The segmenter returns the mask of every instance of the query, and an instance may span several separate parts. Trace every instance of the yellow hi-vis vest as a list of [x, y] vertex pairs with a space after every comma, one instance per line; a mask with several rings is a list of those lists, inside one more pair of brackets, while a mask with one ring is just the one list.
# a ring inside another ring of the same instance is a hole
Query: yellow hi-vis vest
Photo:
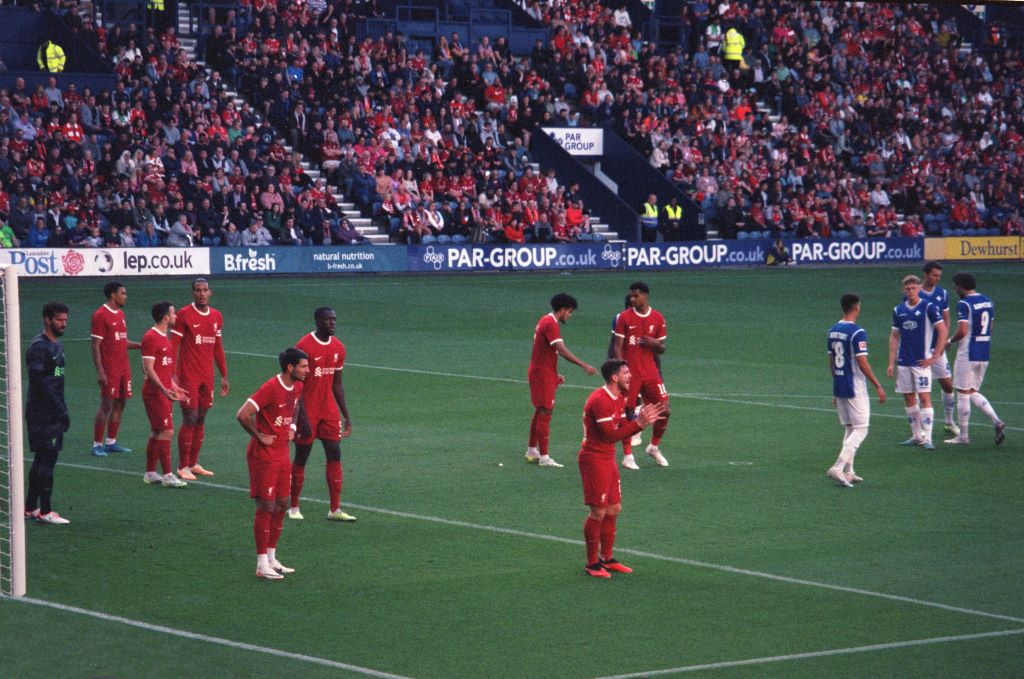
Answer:
[[164, 0], [148, 0], [147, 5], [149, 9], [157, 11], [164, 11], [165, 7]]
[[643, 204], [644, 212], [643, 217], [654, 218], [658, 218], [658, 211], [656, 206], [646, 202]]
[[58, 45], [50, 41], [45, 41], [39, 48], [37, 52], [37, 62], [41, 70], [53, 73], [58, 73], [64, 70], [66, 59], [63, 49]]
[[682, 213], [682, 207], [678, 205], [674, 206], [670, 204], [665, 207], [666, 213], [669, 219], [673, 220], [677, 220], [681, 219]]
[[745, 40], [742, 34], [734, 28], [730, 28], [727, 32], [724, 41], [724, 53], [723, 57], [725, 60], [738, 61], [742, 58], [742, 52], [745, 46]]

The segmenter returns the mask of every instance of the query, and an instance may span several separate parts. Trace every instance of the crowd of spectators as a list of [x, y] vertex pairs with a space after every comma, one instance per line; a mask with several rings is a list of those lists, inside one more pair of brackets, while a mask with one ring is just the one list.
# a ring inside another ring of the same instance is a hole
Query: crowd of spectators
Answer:
[[[561, 89], [571, 101], [578, 95], [578, 125], [611, 125], [702, 207], [706, 221], [726, 237], [779, 236], [810, 237], [1021, 233], [1024, 202], [1024, 156], [1020, 149], [1024, 127], [1024, 65], [1019, 47], [1007, 44], [1000, 31], [992, 31], [986, 44], [962, 49], [957, 24], [933, 6], [884, 3], [808, 3], [772, 0], [684, 3], [680, 47], [667, 53], [659, 52], [614, 11], [592, 2], [570, 0], [543, 5], [532, 1], [527, 10], [556, 30], [552, 44], [565, 72], [576, 76]], [[742, 59], [726, 61], [721, 41], [731, 27], [742, 32], [746, 46]]]
[[[503, 38], [467, 44], [456, 34], [440, 36], [427, 52], [397, 33], [359, 40], [356, 27], [376, 6], [344, 0], [307, 2], [256, 0], [222, 13], [199, 45], [207, 69], [190, 60], [171, 29], [96, 26], [72, 1], [64, 7], [65, 22], [114, 66], [118, 79], [112, 91], [92, 92], [54, 79], [30, 92], [22, 83], [0, 93], [0, 211], [8, 215], [0, 245], [235, 245], [355, 243], [363, 240], [333, 201], [336, 190], [386, 226], [394, 241], [565, 242], [595, 238], [578, 187], [560, 185], [551, 169], [535, 170], [527, 147], [535, 125], [611, 125], [693, 198], [722, 237], [828, 237], [1021, 232], [1024, 200], [1024, 67], [1019, 49], [961, 50], [956, 24], [926, 5], [814, 3], [773, 0], [685, 4], [680, 47], [667, 53], [642, 40], [627, 11], [588, 0], [527, 1], [525, 11], [552, 28], [551, 42], [539, 42], [529, 56], [513, 56]], [[728, 27], [741, 31], [747, 45], [741, 59], [724, 61], [718, 50]], [[302, 167], [302, 154], [318, 163], [324, 178], [312, 179]], [[226, 93], [230, 83], [246, 100], [238, 106]]]

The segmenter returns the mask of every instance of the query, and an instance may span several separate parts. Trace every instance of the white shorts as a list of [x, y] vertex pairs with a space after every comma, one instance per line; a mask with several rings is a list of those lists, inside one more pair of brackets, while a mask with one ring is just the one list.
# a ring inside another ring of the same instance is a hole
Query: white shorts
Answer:
[[896, 383], [895, 392], [903, 394], [912, 393], [925, 393], [931, 391], [931, 383], [932, 375], [930, 369], [917, 366], [896, 366]]
[[937, 380], [951, 377], [950, 366], [945, 354], [943, 353], [937, 361], [931, 365], [931, 375], [933, 380]]
[[972, 390], [976, 391], [980, 390], [987, 368], [988, 362], [971, 361], [958, 355], [955, 364], [953, 384], [954, 388], [958, 390]]
[[836, 397], [836, 405], [840, 424], [853, 427], [868, 427], [870, 419], [870, 399], [866, 396], [847, 398]]

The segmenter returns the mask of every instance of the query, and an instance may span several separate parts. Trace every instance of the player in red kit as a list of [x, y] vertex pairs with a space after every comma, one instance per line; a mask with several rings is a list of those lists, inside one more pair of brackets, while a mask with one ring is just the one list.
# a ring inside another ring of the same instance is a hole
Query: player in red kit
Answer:
[[548, 445], [550, 424], [555, 404], [555, 392], [564, 379], [557, 371], [558, 355], [563, 356], [567, 360], [579, 366], [589, 375], [593, 375], [597, 370], [574, 356], [566, 347], [561, 335], [559, 325], [564, 324], [578, 307], [576, 299], [565, 293], [558, 293], [551, 298], [550, 305], [553, 311], [540, 318], [535, 328], [532, 353], [528, 371], [528, 380], [531, 398], [535, 411], [531, 420], [528, 447], [525, 457], [527, 462], [537, 463], [541, 466], [559, 468], [563, 466], [550, 457]]
[[621, 510], [621, 488], [619, 472], [615, 460], [615, 443], [630, 437], [661, 417], [666, 407], [665, 403], [648, 403], [641, 408], [635, 420], [627, 420], [625, 413], [627, 403], [632, 403], [626, 395], [630, 388], [632, 379], [630, 369], [624, 360], [610, 358], [602, 365], [601, 372], [606, 384], [589, 395], [584, 408], [584, 436], [578, 458], [585, 504], [589, 505], [589, 513], [583, 524], [587, 558], [585, 572], [593, 577], [610, 578], [612, 572], [631, 573], [632, 569], [614, 559], [613, 550], [618, 516]]
[[[629, 404], [634, 404], [638, 395], [642, 395], [644, 403], [664, 403], [663, 416], [654, 424], [651, 441], [645, 450], [659, 466], [667, 467], [668, 463], [660, 450], [660, 442], [665, 432], [670, 414], [668, 393], [662, 381], [658, 356], [664, 353], [667, 335], [664, 317], [649, 305], [649, 288], [644, 282], [636, 282], [630, 285], [629, 292], [632, 307], [620, 313], [616, 322], [614, 357], [627, 361], [633, 377], [625, 400]], [[632, 469], [638, 469], [628, 441], [624, 446], [623, 466]]]
[[[175, 321], [175, 309], [167, 300], [153, 305], [151, 312], [156, 324], [144, 334], [141, 344], [142, 361], [145, 379], [142, 390], [142, 397], [151, 428], [151, 435], [146, 447], [146, 471], [143, 479], [145, 484], [159, 484], [165, 487], [176, 488], [184, 487], [188, 484], [173, 474], [171, 463], [171, 441], [173, 434], [173, 419], [172, 402], [180, 399], [182, 395], [174, 377], [174, 362], [171, 343], [167, 336], [169, 328]], [[156, 472], [158, 460], [163, 471], [162, 475]]]
[[329, 520], [355, 522], [357, 518], [341, 510], [340, 503], [343, 475], [341, 460], [340, 440], [349, 437], [352, 429], [342, 381], [342, 371], [346, 355], [345, 346], [336, 336], [336, 312], [328, 307], [319, 307], [314, 313], [316, 329], [302, 338], [295, 346], [309, 356], [310, 372], [304, 384], [302, 399], [304, 419], [299, 422], [299, 430], [295, 439], [295, 457], [292, 465], [291, 488], [291, 502], [287, 517], [301, 521], [300, 500], [305, 474], [305, 467], [315, 439], [321, 439], [326, 456], [326, 477], [329, 494], [330, 510], [327, 516]]
[[199, 464], [199, 456], [204, 437], [206, 415], [213, 403], [215, 363], [220, 375], [219, 395], [223, 397], [229, 393], [226, 359], [222, 341], [223, 319], [222, 314], [208, 304], [212, 294], [208, 281], [198, 277], [192, 284], [193, 302], [179, 311], [171, 332], [173, 355], [177, 357], [178, 383], [186, 394], [181, 403], [183, 421], [178, 433], [179, 477], [192, 481], [198, 476], [214, 476], [213, 472], [205, 469]]
[[281, 372], [268, 380], [244, 403], [235, 417], [251, 438], [247, 448], [247, 460], [250, 478], [250, 495], [256, 502], [254, 529], [257, 557], [256, 577], [275, 580], [295, 571], [283, 565], [276, 557], [276, 548], [288, 507], [291, 470], [289, 443], [293, 438], [297, 427], [295, 417], [301, 413], [300, 398], [304, 381], [309, 371], [308, 356], [292, 346], [279, 354]]
[[112, 452], [130, 453], [130, 449], [118, 445], [116, 440], [126, 402], [132, 396], [131, 373], [127, 350], [140, 348], [140, 343], [129, 341], [123, 308], [127, 301], [127, 293], [124, 285], [116, 280], [104, 285], [103, 293], [107, 301], [93, 313], [91, 325], [92, 355], [100, 391], [100, 405], [94, 421], [94, 440], [91, 454], [102, 457]]

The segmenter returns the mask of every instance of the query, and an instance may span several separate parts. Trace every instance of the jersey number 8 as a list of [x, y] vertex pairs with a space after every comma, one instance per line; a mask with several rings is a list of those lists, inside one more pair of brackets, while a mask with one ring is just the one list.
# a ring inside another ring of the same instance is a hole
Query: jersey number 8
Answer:
[[845, 367], [846, 359], [844, 351], [844, 345], [839, 341], [834, 341], [832, 345], [833, 365], [836, 370], [841, 369]]

